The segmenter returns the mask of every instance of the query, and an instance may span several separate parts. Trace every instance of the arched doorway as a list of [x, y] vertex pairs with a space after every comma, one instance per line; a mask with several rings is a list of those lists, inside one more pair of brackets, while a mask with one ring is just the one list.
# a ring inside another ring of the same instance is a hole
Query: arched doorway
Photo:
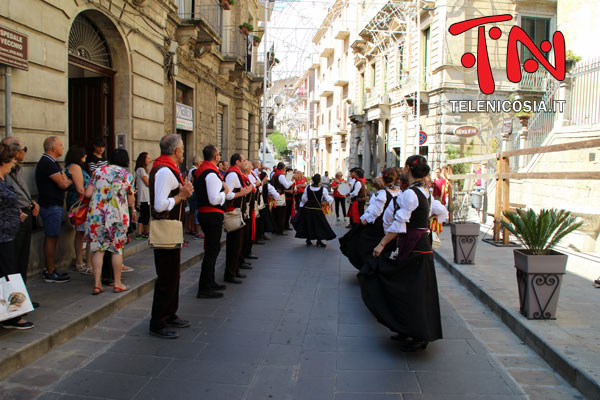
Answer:
[[125, 45], [119, 32], [110, 19], [99, 11], [90, 10], [81, 13], [74, 19], [70, 30], [68, 47], [69, 133], [69, 145], [79, 144], [91, 151], [93, 140], [99, 137], [106, 139], [107, 152], [117, 147], [131, 147], [128, 143], [130, 127], [128, 94], [129, 90], [128, 58]]

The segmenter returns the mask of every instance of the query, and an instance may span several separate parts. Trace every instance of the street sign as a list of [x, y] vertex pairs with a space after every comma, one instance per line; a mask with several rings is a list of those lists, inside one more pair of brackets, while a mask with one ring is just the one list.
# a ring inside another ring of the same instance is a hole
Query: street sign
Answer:
[[176, 103], [176, 129], [179, 129], [189, 131], [193, 131], [194, 127], [193, 108], [189, 106], [180, 103]]
[[511, 118], [505, 118], [503, 122], [502, 134], [507, 135], [511, 134], [513, 129], [513, 119]]
[[463, 126], [456, 128], [454, 131], [454, 135], [460, 137], [470, 137], [475, 136], [479, 134], [479, 129], [473, 126]]
[[424, 145], [426, 143], [427, 139], [427, 135], [424, 131], [420, 131], [419, 134], [419, 145]]
[[24, 70], [28, 70], [28, 39], [27, 35], [22, 34], [2, 26], [0, 26], [0, 64], [2, 64]]

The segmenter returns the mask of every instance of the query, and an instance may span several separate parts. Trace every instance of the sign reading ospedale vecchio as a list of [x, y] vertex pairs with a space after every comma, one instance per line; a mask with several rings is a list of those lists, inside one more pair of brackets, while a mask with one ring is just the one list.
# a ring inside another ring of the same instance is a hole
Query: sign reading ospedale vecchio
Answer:
[[473, 126], [463, 126], [456, 128], [454, 131], [454, 135], [460, 137], [470, 137], [475, 136], [479, 134], [479, 129]]
[[2, 26], [0, 26], [0, 64], [2, 64], [24, 70], [28, 70], [28, 36]]

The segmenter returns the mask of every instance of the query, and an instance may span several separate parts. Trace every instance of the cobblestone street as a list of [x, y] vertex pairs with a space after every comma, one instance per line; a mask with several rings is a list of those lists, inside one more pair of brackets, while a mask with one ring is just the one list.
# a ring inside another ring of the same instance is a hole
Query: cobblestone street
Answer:
[[[196, 264], [182, 274], [180, 315], [192, 321], [192, 327], [180, 330], [180, 338], [171, 342], [148, 336], [148, 318], [152, 297], [148, 294], [6, 379], [1, 385], [3, 399], [92, 399], [234, 399], [369, 400], [414, 399], [533, 399], [584, 398], [570, 387], [446, 271], [438, 268], [444, 339], [433, 343], [422, 353], [402, 353], [389, 338], [390, 332], [376, 322], [361, 300], [355, 270], [339, 252], [336, 239], [325, 249], [305, 247], [303, 241], [293, 238], [292, 230], [287, 237], [275, 237], [264, 246], [255, 246], [254, 252], [259, 257], [242, 285], [228, 285], [224, 299], [200, 300], [195, 298], [200, 265]], [[224, 254], [222, 250], [217, 276], [221, 277]], [[340, 236], [345, 228], [339, 223], [333, 227]]]

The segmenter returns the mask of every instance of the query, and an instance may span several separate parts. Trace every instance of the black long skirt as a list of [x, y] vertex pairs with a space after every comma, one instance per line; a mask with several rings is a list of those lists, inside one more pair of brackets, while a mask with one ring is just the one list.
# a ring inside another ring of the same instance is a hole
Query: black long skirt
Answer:
[[295, 237], [298, 238], [302, 238], [310, 240], [331, 240], [337, 237], [331, 228], [322, 210], [318, 209], [309, 209], [305, 207], [298, 211], [302, 214], [297, 219], [293, 219], [292, 223], [296, 232]]
[[365, 225], [360, 224], [356, 224], [342, 237], [339, 239], [341, 252], [347, 257], [353, 266], [359, 270], [368, 260], [372, 256], [373, 250], [385, 235], [382, 225], [369, 224]]
[[270, 232], [268, 233], [274, 232], [274, 224], [273, 217], [270, 211], [268, 206], [265, 206], [264, 208], [259, 211], [260, 217], [262, 221], [264, 232]]
[[363, 301], [379, 322], [393, 331], [403, 336], [429, 342], [442, 338], [442, 332], [437, 283], [432, 253], [427, 253], [431, 248], [427, 234], [421, 236], [414, 249], [409, 256], [401, 259], [393, 260], [386, 257], [384, 252], [382, 256], [375, 258], [371, 257], [361, 269], [358, 275]]

